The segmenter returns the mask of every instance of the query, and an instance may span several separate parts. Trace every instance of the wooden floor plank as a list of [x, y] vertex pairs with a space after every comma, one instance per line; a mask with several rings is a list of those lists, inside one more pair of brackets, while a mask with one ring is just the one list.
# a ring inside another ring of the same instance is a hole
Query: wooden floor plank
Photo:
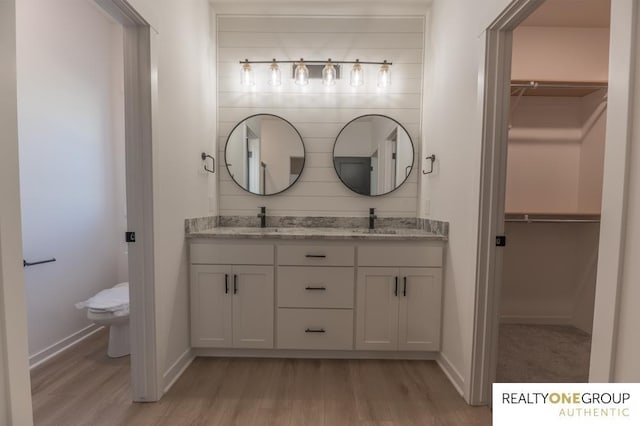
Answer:
[[47, 426], [179, 426], [186, 425], [221, 426], [397, 426], [401, 425], [432, 426], [491, 425], [490, 411], [485, 407], [470, 407], [464, 402], [434, 361], [263, 359], [197, 358], [159, 403], [132, 404], [129, 400], [129, 358], [111, 359], [106, 356], [107, 333], [103, 331], [94, 335], [32, 372], [32, 386], [35, 424]]

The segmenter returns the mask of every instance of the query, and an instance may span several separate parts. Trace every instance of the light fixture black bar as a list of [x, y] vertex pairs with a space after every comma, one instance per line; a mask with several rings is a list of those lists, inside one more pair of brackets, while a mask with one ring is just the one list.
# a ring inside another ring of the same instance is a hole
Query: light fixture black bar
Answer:
[[393, 65], [393, 63], [384, 61], [384, 62], [357, 61], [353, 61], [315, 60], [289, 60], [253, 61], [246, 60], [238, 62], [241, 64], [270, 64], [274, 63], [278, 64], [285, 63], [294, 63], [317, 64], [325, 64], [329, 62], [336, 64], [355, 64], [357, 63], [367, 65]]

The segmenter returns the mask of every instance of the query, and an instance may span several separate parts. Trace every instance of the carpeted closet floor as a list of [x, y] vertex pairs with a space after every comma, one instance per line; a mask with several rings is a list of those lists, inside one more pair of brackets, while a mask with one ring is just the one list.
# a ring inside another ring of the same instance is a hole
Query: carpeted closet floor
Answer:
[[580, 330], [570, 326], [501, 324], [499, 334], [499, 349], [497, 373], [497, 382], [526, 383], [534, 383], [538, 382], [549, 383], [579, 383], [588, 381], [591, 340], [591, 336]]

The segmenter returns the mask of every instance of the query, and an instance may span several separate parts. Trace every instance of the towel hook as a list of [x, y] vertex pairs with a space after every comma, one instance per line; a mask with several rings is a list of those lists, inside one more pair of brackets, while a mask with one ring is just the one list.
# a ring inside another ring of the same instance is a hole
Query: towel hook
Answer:
[[[205, 162], [204, 166], [204, 170], [210, 173], [215, 173], [215, 158], [210, 155], [206, 154], [204, 151], [201, 155], [201, 159]], [[207, 158], [210, 158], [212, 161], [212, 169], [210, 169], [208, 168], [206, 163]]]
[[430, 170], [428, 171], [423, 170], [422, 172], [423, 174], [424, 175], [433, 173], [434, 169], [434, 163], [436, 159], [436, 155], [435, 154], [429, 155], [431, 156], [426, 157], [426, 160], [430, 160], [431, 162], [430, 166]]

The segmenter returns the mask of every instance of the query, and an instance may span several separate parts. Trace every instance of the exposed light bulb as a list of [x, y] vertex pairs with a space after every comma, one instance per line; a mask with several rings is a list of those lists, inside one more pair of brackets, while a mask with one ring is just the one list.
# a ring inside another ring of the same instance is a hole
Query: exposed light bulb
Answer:
[[385, 60], [378, 73], [378, 87], [383, 88], [389, 87], [391, 84], [391, 74], [390, 67], [386, 60]]
[[350, 85], [355, 87], [363, 85], [364, 81], [363, 69], [362, 68], [360, 64], [358, 59], [356, 59], [356, 63], [355, 63], [351, 72], [350, 81]]
[[335, 85], [337, 76], [335, 67], [330, 58], [322, 71], [322, 76], [323, 84], [329, 86]]
[[269, 75], [269, 79], [268, 81], [270, 85], [275, 86], [280, 86], [281, 84], [281, 72], [279, 67], [274, 58], [273, 61], [271, 65], [270, 64]]
[[309, 71], [301, 57], [300, 63], [296, 66], [294, 74], [294, 80], [297, 85], [308, 85], [309, 81]]
[[247, 59], [245, 59], [245, 61], [242, 66], [241, 73], [241, 85], [246, 86], [252, 86], [256, 83], [255, 82], [253, 74], [253, 71], [250, 64], [249, 64]]

